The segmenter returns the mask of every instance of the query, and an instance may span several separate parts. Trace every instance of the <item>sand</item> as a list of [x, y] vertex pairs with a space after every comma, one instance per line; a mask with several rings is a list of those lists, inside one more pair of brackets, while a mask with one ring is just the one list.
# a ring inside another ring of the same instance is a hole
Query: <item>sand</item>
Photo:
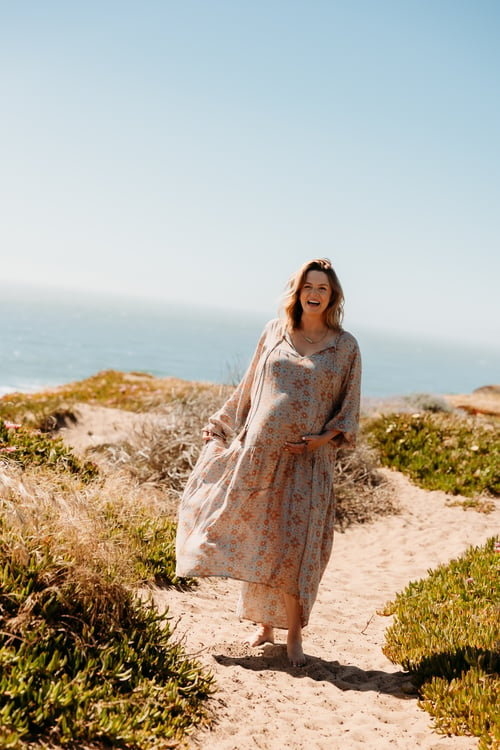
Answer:
[[[189, 748], [207, 750], [326, 750], [367, 748], [407, 750], [453, 748], [458, 750], [478, 747], [476, 738], [438, 735], [433, 729], [431, 716], [418, 707], [417, 698], [408, 675], [383, 656], [384, 632], [392, 620], [377, 613], [412, 580], [425, 577], [428, 570], [463, 553], [471, 545], [479, 545], [500, 532], [500, 504], [488, 515], [452, 506], [453, 500], [443, 493], [420, 490], [399, 473], [382, 470], [395, 487], [402, 513], [336, 533], [332, 558], [323, 579], [309, 625], [304, 632], [304, 648], [308, 661], [304, 668], [291, 668], [286, 660], [285, 631], [277, 630], [277, 644], [253, 649], [241, 643], [253, 629], [252, 623], [239, 622], [234, 614], [239, 590], [238, 581], [204, 579], [194, 592], [155, 589], [154, 596], [160, 609], [167, 609], [186, 650], [214, 672], [218, 689], [208, 703], [215, 720], [211, 729], [198, 731], [188, 741]], [[109, 437], [112, 442], [136, 426], [137, 416], [122, 416], [115, 410], [83, 407], [77, 424], [62, 431], [67, 441], [82, 450]]]
[[409, 676], [383, 656], [384, 631], [393, 619], [378, 614], [386, 602], [413, 580], [425, 577], [428, 570], [461, 554], [469, 545], [479, 545], [500, 531], [500, 507], [488, 515], [452, 506], [445, 493], [424, 491], [411, 485], [402, 474], [384, 471], [395, 485], [401, 505], [401, 515], [381, 518], [372, 524], [353, 527], [335, 537], [333, 554], [321, 585], [309, 626], [304, 631], [304, 648], [308, 661], [304, 669], [287, 666], [284, 631], [277, 631], [277, 643], [254, 649], [242, 644], [242, 639], [253, 630], [252, 624], [238, 621], [234, 614], [239, 588], [238, 582], [215, 579], [203, 579], [195, 592], [155, 591], [155, 599], [161, 608], [167, 607], [188, 652], [194, 654], [216, 674], [217, 692], [210, 703], [217, 720], [212, 730], [196, 733], [188, 746], [205, 750], [248, 750], [255, 748], [270, 750], [331, 750], [351, 748], [408, 749], [477, 748], [477, 740], [471, 737], [447, 737], [433, 732], [431, 716], [418, 707]]

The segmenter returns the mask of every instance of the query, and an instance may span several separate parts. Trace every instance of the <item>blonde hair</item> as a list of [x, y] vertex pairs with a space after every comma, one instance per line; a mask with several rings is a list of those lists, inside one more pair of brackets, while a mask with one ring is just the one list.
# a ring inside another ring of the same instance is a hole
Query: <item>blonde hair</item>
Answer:
[[328, 258], [321, 258], [312, 260], [304, 264], [289, 280], [282, 301], [282, 310], [290, 328], [294, 329], [299, 326], [303, 310], [300, 301], [300, 293], [305, 281], [306, 276], [309, 271], [320, 271], [327, 275], [331, 290], [331, 298], [325, 313], [325, 322], [328, 327], [335, 330], [342, 329], [344, 301], [344, 294], [339, 280]]

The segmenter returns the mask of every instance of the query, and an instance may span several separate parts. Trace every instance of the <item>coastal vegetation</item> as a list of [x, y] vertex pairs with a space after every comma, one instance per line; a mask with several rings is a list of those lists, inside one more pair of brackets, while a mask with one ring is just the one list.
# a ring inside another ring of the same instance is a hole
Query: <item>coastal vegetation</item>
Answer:
[[420, 692], [421, 704], [435, 719], [436, 727], [445, 734], [470, 734], [480, 737], [479, 749], [500, 748], [500, 542], [492, 537], [484, 546], [471, 548], [460, 557], [431, 571], [426, 579], [413, 582], [388, 605], [384, 613], [394, 615], [394, 622], [386, 632], [385, 655], [411, 673]]
[[500, 436], [499, 421], [442, 413], [417, 412], [409, 414], [386, 414], [370, 421], [366, 428], [366, 434], [371, 445], [376, 448], [382, 465], [401, 471], [420, 487], [430, 490], [441, 490], [447, 493], [480, 500], [484, 510], [492, 506], [486, 499], [500, 496]]
[[[176, 746], [193, 728], [211, 721], [207, 700], [215, 689], [212, 675], [184, 653], [168, 615], [159, 616], [151, 598], [155, 586], [190, 588], [197, 582], [175, 577], [175, 513], [180, 493], [201, 449], [201, 426], [230, 392], [230, 387], [155, 378], [147, 374], [106, 371], [86, 380], [36, 394], [12, 394], [0, 399], [0, 570], [0, 658], [2, 686], [0, 693], [0, 747], [23, 747], [36, 742], [64, 745], [76, 742], [139, 748]], [[439, 730], [477, 734], [486, 748], [500, 742], [498, 717], [500, 642], [498, 625], [500, 608], [498, 545], [494, 540], [430, 574], [424, 581], [412, 584], [386, 608], [395, 620], [387, 632], [386, 656], [412, 672], [424, 707], [432, 713]], [[419, 408], [363, 417], [361, 446], [354, 452], [339, 452], [336, 477], [339, 530], [399, 510], [389, 482], [377, 466], [396, 468], [427, 489], [444, 489], [453, 501], [487, 512], [499, 494], [499, 422], [493, 418], [459, 415], [431, 397], [419, 400]], [[137, 414], [137, 426], [124, 440], [96, 443], [76, 454], [61, 436], [61, 428], [75, 426], [81, 403]]]
[[94, 463], [81, 461], [55, 439], [52, 453], [47, 447], [51, 439], [27, 428], [0, 421], [0, 494], [2, 501], [0, 532], [0, 748], [25, 747], [34, 742], [64, 746], [75, 742], [138, 748], [175, 747], [188, 730], [209, 720], [205, 701], [213, 690], [213, 678], [193, 659], [187, 657], [173, 635], [173, 627], [167, 615], [160, 616], [147, 593], [136, 595], [146, 583], [190, 587], [195, 581], [175, 578], [174, 545], [175, 527], [171, 519], [153, 511], [150, 497], [119, 477], [108, 476]]
[[212, 677], [184, 655], [173, 637], [168, 619], [159, 617], [152, 604], [142, 603], [117, 580], [79, 565], [75, 559], [61, 553], [54, 544], [38, 538], [30, 540], [4, 527], [0, 551], [2, 631], [0, 645], [1, 690], [0, 715], [0, 742], [2, 747], [17, 748], [35, 740], [62, 745], [88, 742], [133, 747], [174, 747], [185, 730], [207, 718], [202, 704], [212, 690]]
[[80, 461], [64, 444], [60, 438], [50, 438], [21, 424], [0, 421], [0, 439], [1, 451], [5, 454], [12, 454], [16, 464], [23, 467], [42, 466], [47, 469], [53, 469], [59, 472], [67, 472], [78, 475], [82, 482], [87, 482], [96, 477], [98, 473], [96, 465], [89, 461]]
[[[190, 588], [197, 582], [175, 577], [175, 511], [180, 493], [201, 449], [201, 426], [227, 395], [227, 388], [134, 374], [105, 372], [81, 382], [37, 394], [12, 394], [0, 400], [0, 491], [2, 510], [0, 521], [0, 663], [2, 674], [0, 697], [0, 746], [16, 748], [36, 743], [65, 746], [74, 742], [140, 748], [175, 746], [194, 728], [210, 721], [207, 699], [215, 688], [212, 675], [184, 653], [167, 613], [160, 617], [151, 601], [153, 586]], [[393, 512], [395, 506], [387, 486], [363, 451], [355, 456], [344, 455], [338, 469], [344, 491], [340, 525], [367, 520], [377, 513]], [[140, 416], [137, 429], [121, 442], [104, 442], [77, 456], [61, 437], [61, 428], [75, 426], [80, 404], [130, 411]]]
[[[394, 615], [394, 622], [386, 632], [385, 655], [411, 673], [420, 695], [420, 705], [433, 716], [437, 730], [449, 734], [470, 734], [479, 737], [479, 750], [500, 749], [500, 541], [492, 537], [484, 546], [470, 549], [459, 558], [430, 572], [427, 578], [412, 583], [387, 606], [384, 614]], [[368, 442], [376, 451], [381, 465], [404, 472], [411, 480], [424, 489], [444, 491], [465, 507], [489, 513], [500, 493], [500, 419], [493, 414], [476, 416], [455, 413], [432, 398], [418, 398], [419, 411], [383, 414], [367, 421], [364, 431]]]
[[32, 394], [14, 393], [0, 398], [0, 418], [16, 422], [21, 421], [26, 424], [48, 431], [74, 420], [74, 407], [79, 403], [84, 403], [135, 412], [147, 412], [171, 402], [184, 403], [194, 396], [206, 395], [209, 401], [214, 397], [220, 396], [221, 401], [231, 391], [230, 386], [186, 381], [174, 377], [157, 378], [147, 373], [132, 372], [128, 373], [112, 370], [104, 370], [84, 380], [71, 383], [52, 389]]

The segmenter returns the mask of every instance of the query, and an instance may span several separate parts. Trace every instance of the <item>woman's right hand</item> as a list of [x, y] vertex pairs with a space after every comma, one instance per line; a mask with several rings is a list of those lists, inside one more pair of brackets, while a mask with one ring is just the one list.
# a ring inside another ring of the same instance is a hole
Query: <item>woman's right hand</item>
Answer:
[[224, 445], [226, 440], [222, 436], [215, 432], [209, 427], [204, 427], [202, 430], [202, 435], [204, 442], [208, 442], [212, 440], [218, 440]]

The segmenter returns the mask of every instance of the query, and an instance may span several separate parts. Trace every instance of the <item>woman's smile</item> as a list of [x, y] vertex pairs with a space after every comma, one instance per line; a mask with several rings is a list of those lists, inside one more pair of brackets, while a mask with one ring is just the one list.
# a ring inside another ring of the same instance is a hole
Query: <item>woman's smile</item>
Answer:
[[326, 272], [311, 270], [306, 275], [305, 280], [300, 292], [300, 302], [304, 311], [316, 314], [323, 313], [327, 308], [331, 298], [331, 289]]

